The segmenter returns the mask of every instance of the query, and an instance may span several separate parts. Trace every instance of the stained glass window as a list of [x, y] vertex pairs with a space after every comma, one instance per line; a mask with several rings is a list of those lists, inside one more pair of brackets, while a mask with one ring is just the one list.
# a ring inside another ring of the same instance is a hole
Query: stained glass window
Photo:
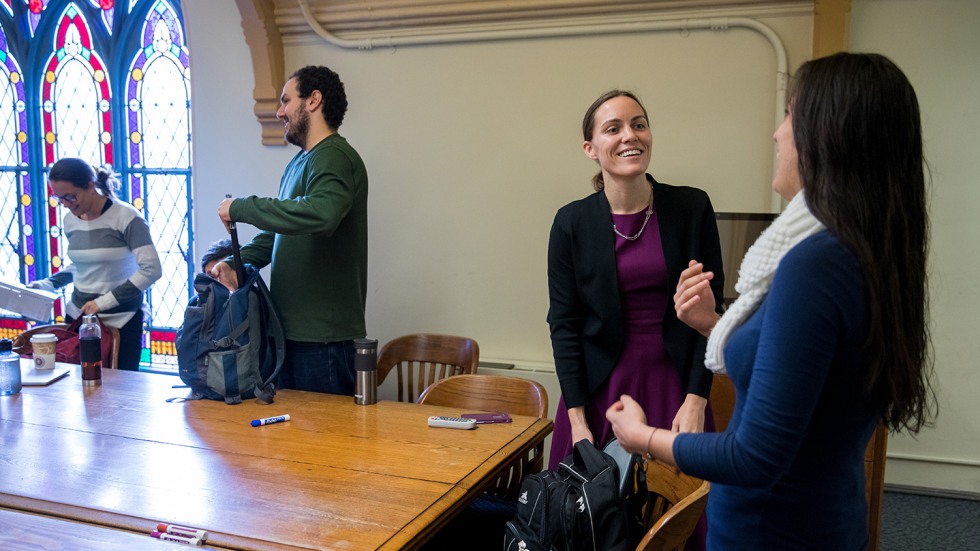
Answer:
[[[22, 72], [16, 59], [9, 51], [5, 34], [0, 27], [0, 57], [4, 63], [0, 67], [0, 145], [0, 213], [6, 236], [0, 248], [0, 276], [5, 280], [19, 281], [34, 274], [33, 239], [27, 239], [33, 231], [21, 231], [25, 227], [30, 227], [33, 223], [29, 177], [26, 172], [25, 165], [28, 158], [26, 98]], [[21, 258], [22, 250], [26, 258]]]
[[[50, 199], [45, 175], [55, 161], [65, 157], [77, 157], [114, 168], [124, 184], [120, 196], [145, 214], [163, 265], [163, 277], [147, 291], [148, 314], [145, 321], [143, 367], [175, 368], [174, 334], [190, 296], [190, 283], [196, 266], [192, 258], [190, 95], [189, 60], [180, 4], [161, 0], [0, 0], [0, 77], [0, 221], [8, 231], [0, 247], [0, 279], [27, 283], [63, 269], [65, 244], [62, 232], [62, 206]], [[24, 329], [28, 322], [8, 313], [0, 317], [0, 336], [10, 336]], [[53, 321], [63, 320], [63, 306], [60, 300], [54, 308]]]

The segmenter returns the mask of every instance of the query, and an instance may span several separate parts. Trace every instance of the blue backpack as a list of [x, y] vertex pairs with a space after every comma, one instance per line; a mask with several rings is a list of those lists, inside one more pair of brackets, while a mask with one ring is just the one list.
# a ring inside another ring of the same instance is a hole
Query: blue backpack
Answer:
[[203, 273], [197, 274], [194, 281], [196, 295], [192, 297], [185, 311], [184, 321], [176, 336], [176, 347], [180, 379], [194, 392], [189, 399], [205, 399], [223, 400], [230, 405], [240, 403], [244, 399], [256, 398], [265, 403], [273, 402], [278, 376], [283, 364], [285, 349], [285, 337], [281, 322], [269, 292], [257, 269], [250, 265], [244, 265], [244, 284], [232, 292], [218, 281]]

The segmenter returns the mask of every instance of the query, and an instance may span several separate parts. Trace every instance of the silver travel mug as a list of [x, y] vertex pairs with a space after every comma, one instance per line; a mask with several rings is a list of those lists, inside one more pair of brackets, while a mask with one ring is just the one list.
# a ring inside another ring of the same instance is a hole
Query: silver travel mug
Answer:
[[355, 357], [356, 390], [354, 396], [355, 403], [359, 405], [369, 405], [377, 403], [377, 340], [364, 338], [365, 339], [354, 339]]

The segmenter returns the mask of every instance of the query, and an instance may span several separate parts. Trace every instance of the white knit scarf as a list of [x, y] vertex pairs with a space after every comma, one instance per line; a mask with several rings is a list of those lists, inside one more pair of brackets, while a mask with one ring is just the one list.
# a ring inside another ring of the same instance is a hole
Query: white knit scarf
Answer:
[[753, 314], [767, 294], [779, 262], [790, 249], [807, 237], [824, 229], [824, 225], [810, 213], [801, 190], [790, 202], [787, 207], [759, 237], [747, 252], [739, 269], [739, 278], [735, 286], [739, 296], [714, 327], [708, 339], [705, 364], [712, 372], [725, 373], [724, 348], [732, 332]]

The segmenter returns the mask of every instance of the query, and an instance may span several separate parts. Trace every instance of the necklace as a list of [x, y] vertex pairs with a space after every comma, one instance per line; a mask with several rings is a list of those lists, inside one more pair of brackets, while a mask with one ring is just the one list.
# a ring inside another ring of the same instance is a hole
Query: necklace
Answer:
[[652, 188], [651, 190], [651, 199], [645, 214], [644, 222], [638, 232], [632, 236], [628, 236], [620, 232], [617, 228], [615, 223], [612, 224], [614, 233], [620, 237], [629, 241], [634, 241], [641, 236], [649, 220], [653, 213], [653, 201]]

